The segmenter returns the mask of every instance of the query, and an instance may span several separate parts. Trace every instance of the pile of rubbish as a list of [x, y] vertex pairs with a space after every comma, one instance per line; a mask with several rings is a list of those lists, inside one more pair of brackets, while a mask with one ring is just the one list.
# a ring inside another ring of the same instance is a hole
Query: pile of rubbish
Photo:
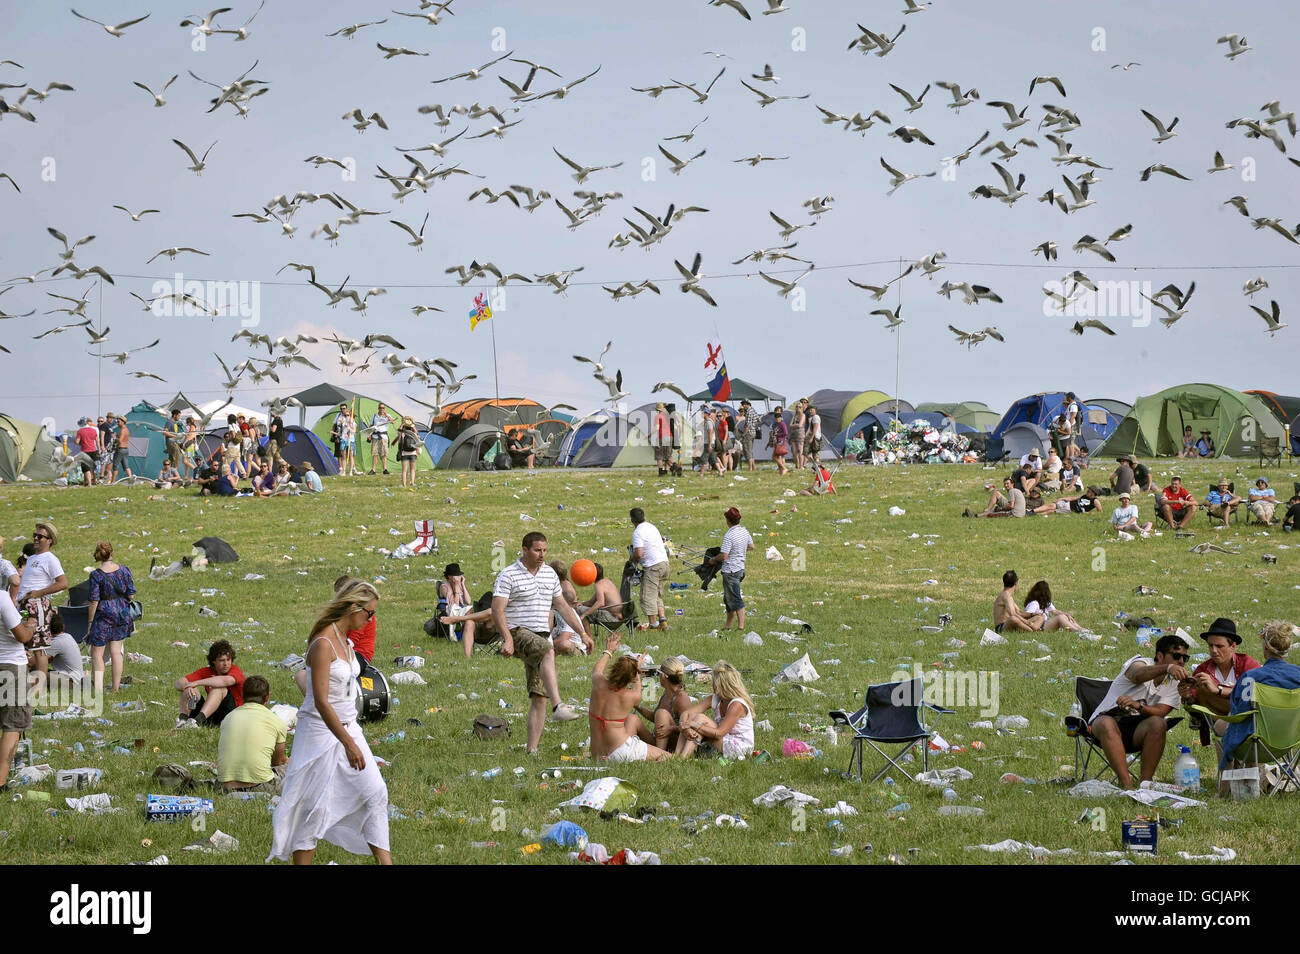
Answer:
[[971, 451], [969, 439], [950, 428], [940, 429], [922, 420], [909, 425], [895, 418], [872, 445], [870, 460], [872, 464], [976, 462], [977, 458]]

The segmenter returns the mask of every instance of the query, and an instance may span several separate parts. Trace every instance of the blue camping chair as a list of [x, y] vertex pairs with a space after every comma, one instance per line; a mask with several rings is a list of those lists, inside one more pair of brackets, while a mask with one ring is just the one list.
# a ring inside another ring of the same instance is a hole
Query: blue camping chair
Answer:
[[[892, 767], [914, 781], [913, 777], [901, 763], [902, 758], [916, 743], [921, 742], [923, 771], [928, 771], [929, 740], [935, 735], [932, 725], [926, 725], [927, 714], [937, 722], [938, 718], [954, 711], [925, 703], [924, 698], [924, 681], [919, 676], [909, 680], [868, 686], [863, 706], [851, 715], [842, 710], [830, 711], [829, 716], [836, 725], [846, 725], [854, 730], [853, 749], [848, 770], [851, 775], [856, 761], [858, 780], [863, 778], [863, 743], [867, 744], [886, 760], [884, 766], [871, 778], [874, 783]], [[892, 755], [881, 746], [902, 746]]]

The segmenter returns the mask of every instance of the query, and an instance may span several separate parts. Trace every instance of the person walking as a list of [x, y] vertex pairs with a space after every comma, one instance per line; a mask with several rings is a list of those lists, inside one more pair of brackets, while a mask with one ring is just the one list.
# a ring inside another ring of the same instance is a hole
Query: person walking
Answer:
[[783, 417], [783, 409], [778, 404], [773, 413], [773, 424], [769, 437], [768, 445], [773, 449], [773, 460], [778, 469], [778, 473], [783, 476], [789, 472], [785, 459], [789, 452], [789, 426]]
[[343, 419], [341, 429], [341, 443], [343, 455], [342, 469], [341, 473], [346, 476], [358, 476], [355, 464], [355, 456], [357, 429], [356, 421], [350, 406], [345, 406], [341, 413]]
[[559, 578], [546, 561], [548, 542], [544, 534], [531, 531], [523, 537], [519, 559], [499, 573], [494, 584], [491, 611], [493, 624], [501, 639], [500, 653], [506, 657], [517, 656], [524, 661], [526, 689], [529, 697], [526, 751], [530, 755], [537, 752], [546, 716], [546, 702], [552, 702], [551, 717], [558, 722], [578, 719], [577, 713], [559, 697], [554, 648], [548, 637], [552, 610], [581, 637], [586, 635], [584, 624], [574, 609], [564, 598]]
[[383, 474], [388, 476], [387, 462], [390, 437], [389, 428], [394, 419], [390, 415], [385, 405], [380, 403], [370, 425], [371, 463], [369, 475], [376, 475], [375, 464], [378, 459]]
[[800, 399], [792, 410], [792, 417], [788, 429], [788, 442], [794, 469], [803, 470], [805, 457], [805, 411], [807, 404], [806, 399]]
[[283, 786], [283, 794], [273, 816], [273, 840], [267, 860], [292, 860], [295, 865], [311, 865], [319, 840], [326, 840], [355, 855], [371, 854], [379, 865], [393, 864], [389, 847], [388, 790], [357, 720], [359, 661], [342, 634], [348, 630], [362, 628], [375, 614], [380, 595], [371, 584], [357, 580], [337, 590], [312, 627], [307, 657], [311, 675], [299, 712], [293, 748]]
[[[397, 435], [398, 445], [398, 457], [401, 467], [402, 488], [415, 488], [415, 468], [419, 453], [420, 440], [413, 418], [408, 415], [403, 418]], [[383, 473], [388, 473], [386, 468]]]
[[51, 640], [50, 617], [52, 611], [50, 596], [68, 590], [68, 582], [60, 561], [51, 551], [57, 541], [57, 531], [50, 523], [36, 523], [33, 535], [34, 554], [28, 558], [21, 577], [17, 602], [20, 611], [27, 611], [35, 623], [35, 631], [26, 648], [32, 653], [33, 664], [43, 684], [48, 675], [48, 649]]
[[753, 473], [756, 469], [756, 464], [753, 449], [754, 442], [761, 425], [761, 419], [749, 400], [745, 398], [740, 405], [740, 412], [741, 416], [737, 426], [737, 430], [740, 438], [742, 457], [747, 463], [748, 470]]
[[111, 657], [112, 679], [110, 691], [116, 692], [120, 689], [123, 667], [123, 650], [122, 641], [134, 632], [134, 622], [131, 612], [131, 598], [136, 593], [130, 569], [112, 560], [113, 544], [101, 540], [94, 549], [93, 558], [100, 565], [90, 573], [89, 592], [87, 642], [91, 646], [92, 671], [97, 691], [102, 688], [105, 668], [104, 652], [107, 646]]
[[661, 534], [657, 527], [646, 520], [643, 509], [637, 507], [630, 510], [629, 515], [634, 528], [631, 545], [633, 562], [640, 563], [642, 568], [641, 609], [647, 620], [638, 626], [638, 630], [657, 629], [668, 630], [663, 597], [669, 570], [667, 551]]
[[664, 403], [660, 402], [655, 406], [651, 431], [654, 457], [659, 477], [668, 475], [672, 445], [672, 429], [668, 414]]
[[754, 541], [748, 530], [741, 525], [741, 513], [734, 505], [723, 513], [728, 527], [721, 545], [721, 551], [712, 561], [721, 565], [720, 574], [723, 582], [724, 602], [726, 617], [723, 630], [731, 629], [734, 620], [736, 630], [743, 630], [745, 625], [745, 604], [741, 590], [741, 583], [745, 577], [746, 553], [754, 548]]

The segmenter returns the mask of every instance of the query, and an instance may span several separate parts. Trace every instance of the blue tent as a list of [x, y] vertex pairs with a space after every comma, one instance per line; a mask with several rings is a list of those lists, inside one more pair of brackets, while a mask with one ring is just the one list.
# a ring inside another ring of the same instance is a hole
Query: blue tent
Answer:
[[[1009, 428], [1020, 423], [1032, 424], [1049, 432], [1052, 420], [1064, 412], [1065, 392], [1044, 392], [1022, 398], [1012, 404], [991, 433], [992, 438], [1002, 438]], [[1118, 427], [1120, 419], [1112, 410], [1100, 404], [1085, 404], [1079, 401], [1083, 419], [1078, 438], [1079, 443], [1086, 448], [1095, 448]]]
[[130, 432], [127, 460], [132, 473], [144, 477], [153, 478], [160, 474], [165, 457], [165, 439], [161, 430], [169, 425], [169, 420], [158, 408], [147, 402], [142, 401], [131, 409], [125, 416]]
[[453, 439], [437, 434], [430, 430], [424, 429], [421, 438], [435, 467], [445, 451], [453, 444]]
[[557, 461], [557, 466], [571, 466], [584, 446], [609, 419], [609, 414], [598, 412], [582, 419], [572, 428], [562, 444]]

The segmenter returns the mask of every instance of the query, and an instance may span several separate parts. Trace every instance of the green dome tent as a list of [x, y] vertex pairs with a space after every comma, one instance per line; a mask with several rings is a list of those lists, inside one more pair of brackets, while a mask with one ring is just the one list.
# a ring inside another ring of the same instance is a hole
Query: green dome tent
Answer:
[[958, 423], [966, 425], [978, 431], [988, 433], [1000, 422], [1001, 415], [981, 402], [969, 401], [949, 404], [939, 403], [923, 403], [916, 406], [917, 412], [939, 412], [950, 416]]
[[37, 482], [52, 481], [60, 475], [54, 465], [53, 456], [58, 447], [42, 426], [29, 423], [0, 413], [0, 481], [8, 483], [16, 482], [20, 477]]
[[[366, 473], [372, 468], [371, 444], [366, 430], [378, 409], [379, 401], [363, 396], [354, 396], [350, 400], [357, 421], [356, 450], [355, 457], [357, 470]], [[389, 428], [390, 445], [388, 459], [388, 469], [393, 473], [400, 472], [401, 463], [398, 459], [397, 433], [401, 423], [401, 415], [388, 405], [388, 415], [394, 419]], [[331, 430], [339, 409], [336, 403], [318, 421], [311, 429], [332, 452]], [[434, 470], [434, 463], [421, 439], [419, 455], [416, 459], [416, 471]]]
[[1209, 429], [1216, 446], [1216, 456], [1247, 458], [1257, 456], [1260, 437], [1283, 437], [1283, 431], [1275, 416], [1259, 397], [1212, 384], [1192, 383], [1167, 389], [1156, 394], [1138, 398], [1110, 437], [1095, 450], [1093, 457], [1115, 457], [1128, 452], [1146, 458], [1175, 456], [1181, 450], [1184, 427], [1190, 425], [1198, 438], [1201, 429]]

